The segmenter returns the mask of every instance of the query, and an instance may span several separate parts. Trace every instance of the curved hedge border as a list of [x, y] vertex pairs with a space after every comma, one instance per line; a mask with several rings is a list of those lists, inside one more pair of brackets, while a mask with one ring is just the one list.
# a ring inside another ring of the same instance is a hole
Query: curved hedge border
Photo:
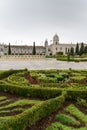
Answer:
[[87, 89], [85, 89], [81, 90], [77, 88], [77, 89], [72, 90], [74, 89], [67, 90], [67, 100], [77, 100], [77, 98], [87, 99]]
[[63, 90], [67, 91], [67, 100], [77, 100], [77, 98], [80, 98], [87, 99], [87, 89], [83, 88], [84, 89], [80, 88], [82, 89], [76, 88], [68, 88], [70, 89], [65, 88], [67, 89], [63, 88], [65, 89], [59, 88], [53, 88], [47, 87], [49, 88], [39, 87], [41, 86], [37, 87], [22, 86], [14, 85], [10, 84], [4, 81], [0, 81], [0, 91], [7, 92], [12, 93], [10, 94], [15, 94], [23, 96], [31, 97], [40, 98], [47, 99], [56, 97], [60, 95], [61, 95], [61, 94]]
[[6, 92], [10, 92], [11, 94], [15, 94], [23, 96], [33, 97], [38, 98], [42, 98], [46, 99], [53, 98], [57, 96], [61, 95], [62, 91], [62, 89], [54, 88], [45, 88], [37, 87], [37, 88], [26, 86], [19, 86], [10, 84], [4, 81], [0, 81], [0, 91]]
[[23, 86], [28, 85], [29, 85], [29, 83], [27, 79], [25, 77], [28, 72], [25, 71], [21, 73], [16, 73], [9, 76], [8, 76], [6, 80], [7, 80], [7, 82], [12, 84], [19, 85], [25, 85]]
[[28, 71], [26, 70], [28, 69], [23, 69], [25, 70], [11, 70], [5, 71], [1, 73], [0, 74], [0, 80], [2, 80], [2, 79], [7, 77], [12, 74], [14, 74], [18, 72]]
[[65, 100], [66, 96], [66, 92], [63, 92], [61, 96], [54, 98], [44, 101], [41, 103], [32, 107], [33, 108], [29, 109], [18, 115], [10, 117], [1, 117], [0, 120], [0, 130], [24, 130], [27, 126], [31, 126], [33, 124], [37, 121], [38, 121], [43, 118], [49, 115], [53, 112], [57, 110], [62, 104]]
[[[44, 101], [41, 103], [32, 107], [32, 108], [27, 110], [20, 114], [15, 116], [4, 117], [0, 117], [0, 130], [23, 130], [27, 127], [25, 126], [29, 126], [33, 124], [37, 121], [38, 121], [43, 118], [49, 115], [53, 112], [58, 109], [65, 100], [65, 99], [69, 100], [77, 100], [77, 97], [85, 99], [87, 99], [87, 89], [77, 88], [79, 87], [72, 89], [74, 88], [63, 88], [65, 89], [59, 88], [54, 88], [46, 87], [48, 88], [42, 87], [41, 88], [39, 84], [38, 87], [28, 86], [15, 85], [8, 83], [4, 81], [0, 81], [0, 91], [9, 92], [9, 93], [24, 96], [39, 98], [48, 99], [50, 100]], [[20, 71], [20, 70], [11, 70], [9, 71], [7, 71], [0, 74], [0, 79], [1, 79], [5, 78], [14, 73], [20, 72]], [[53, 98], [54, 99], [49, 99], [49, 98]], [[24, 71], [22, 69], [21, 71]], [[27, 73], [27, 70], [25, 70], [26, 71]], [[63, 94], [61, 93], [64, 92]], [[62, 96], [59, 96], [60, 95]]]

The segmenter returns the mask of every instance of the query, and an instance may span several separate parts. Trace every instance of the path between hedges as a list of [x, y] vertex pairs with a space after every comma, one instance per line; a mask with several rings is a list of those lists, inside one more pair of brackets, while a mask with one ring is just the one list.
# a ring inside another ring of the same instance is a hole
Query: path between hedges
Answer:
[[30, 70], [37, 70], [52, 69], [70, 69], [68, 68], [77, 69], [87, 69], [87, 62], [81, 62], [77, 63], [73, 62], [57, 61], [56, 59], [45, 59], [41, 60], [16, 60], [18, 61], [14, 60], [2, 60], [4, 61], [0, 60], [0, 70], [4, 70], [15, 69], [21, 69], [28, 68]]

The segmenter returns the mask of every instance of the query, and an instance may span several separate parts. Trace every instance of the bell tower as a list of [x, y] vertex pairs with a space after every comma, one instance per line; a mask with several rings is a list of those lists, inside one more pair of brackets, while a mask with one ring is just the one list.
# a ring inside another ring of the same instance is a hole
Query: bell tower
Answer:
[[59, 37], [56, 33], [53, 37], [53, 43], [54, 45], [58, 45], [59, 43]]
[[46, 55], [48, 55], [48, 40], [46, 38], [45, 43], [45, 47]]

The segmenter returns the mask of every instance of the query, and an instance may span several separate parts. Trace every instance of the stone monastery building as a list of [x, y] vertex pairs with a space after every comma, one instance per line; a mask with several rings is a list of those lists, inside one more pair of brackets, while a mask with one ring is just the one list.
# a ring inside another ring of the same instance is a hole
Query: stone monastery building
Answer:
[[[45, 46], [36, 46], [36, 54], [39, 55], [44, 55], [49, 56], [50, 55], [54, 55], [58, 52], [64, 52], [62, 53], [66, 55], [69, 49], [71, 49], [71, 47], [73, 47], [75, 52], [76, 44], [71, 44], [73, 43], [70, 44], [66, 43], [68, 44], [64, 43], [59, 43], [59, 37], [56, 33], [53, 37], [53, 41], [52, 44], [49, 45], [48, 41], [46, 39], [44, 45]], [[14, 55], [32, 55], [32, 52], [33, 46], [23, 45], [11, 45], [11, 54]], [[0, 55], [8, 55], [8, 45], [2, 44], [0, 44]], [[79, 47], [81, 44], [82, 43], [79, 43]], [[84, 44], [85, 47], [87, 44]]]

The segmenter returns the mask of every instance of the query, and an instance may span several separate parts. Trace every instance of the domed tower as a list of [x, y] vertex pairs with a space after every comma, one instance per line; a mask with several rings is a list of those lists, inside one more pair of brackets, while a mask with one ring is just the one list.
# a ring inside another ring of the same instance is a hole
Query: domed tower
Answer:
[[56, 33], [53, 37], [53, 43], [54, 45], [58, 45], [59, 43], [59, 37]]
[[45, 43], [45, 52], [47, 56], [48, 54], [48, 40], [46, 38]]

